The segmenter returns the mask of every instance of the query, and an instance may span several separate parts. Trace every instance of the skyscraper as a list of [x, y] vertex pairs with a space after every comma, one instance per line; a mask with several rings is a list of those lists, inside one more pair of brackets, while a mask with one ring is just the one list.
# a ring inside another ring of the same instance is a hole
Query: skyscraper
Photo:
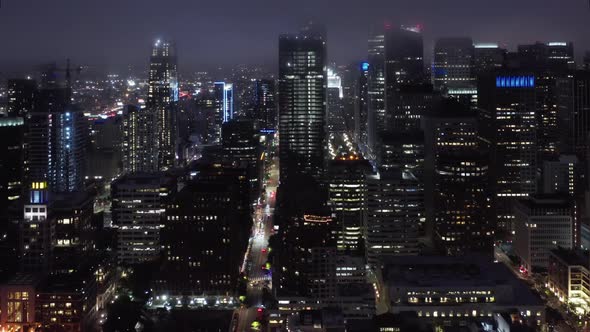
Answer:
[[385, 104], [387, 113], [392, 113], [395, 107], [399, 88], [402, 84], [422, 84], [424, 82], [423, 37], [420, 27], [406, 27], [402, 26], [397, 28], [388, 28], [385, 33]]
[[422, 118], [432, 112], [433, 106], [440, 98], [440, 94], [434, 91], [432, 84], [405, 84], [399, 86], [396, 92], [396, 103], [387, 115], [386, 119], [388, 131], [400, 132], [409, 131], [420, 130], [422, 125]]
[[343, 93], [341, 77], [336, 72], [331, 69], [328, 69], [327, 104], [328, 116], [327, 120], [329, 133], [339, 133], [345, 131], [346, 127], [346, 123], [344, 114]]
[[535, 76], [527, 72], [499, 71], [482, 77], [478, 80], [480, 137], [484, 147], [489, 150], [489, 163], [491, 182], [491, 201], [498, 229], [513, 231], [513, 216], [512, 204], [517, 200], [525, 198], [536, 192], [537, 150], [537, 122], [535, 117], [536, 101]]
[[35, 100], [34, 110], [27, 116], [26, 129], [25, 172], [28, 183], [37, 182], [47, 182], [51, 192], [72, 192], [81, 191], [83, 187], [86, 151], [87, 127], [84, 114], [81, 108], [71, 102], [71, 87], [50, 86], [44, 89], [39, 90]]
[[5, 118], [0, 118], [0, 136], [3, 140], [0, 140], [0, 154], [3, 156], [0, 159], [0, 217], [4, 216], [8, 206], [19, 199], [23, 194], [24, 188], [24, 174], [23, 170], [24, 154], [24, 120], [20, 117], [7, 117]]
[[357, 101], [356, 100], [354, 121], [355, 125], [355, 142], [364, 150], [368, 146], [368, 142], [369, 100], [369, 72], [370, 66], [368, 62], [362, 62], [359, 67], [360, 74], [358, 80], [356, 95]]
[[219, 118], [220, 125], [229, 121], [233, 119], [234, 115], [234, 97], [233, 84], [224, 82], [215, 82], [215, 95], [217, 110], [217, 114]]
[[252, 115], [251, 117], [260, 121], [260, 125], [261, 129], [276, 129], [277, 125], [277, 116], [276, 93], [275, 81], [267, 79], [258, 79], [254, 81], [254, 91], [252, 107]]
[[538, 127], [538, 154], [540, 159], [548, 160], [557, 157], [559, 153], [558, 148], [559, 143], [558, 110], [558, 101], [557, 81], [562, 78], [568, 76], [570, 70], [574, 68], [574, 56], [572, 43], [559, 42], [541, 43], [538, 42], [530, 45], [519, 45], [516, 57], [519, 67], [525, 70], [530, 71], [535, 73], [536, 104], [537, 109], [536, 112]]
[[153, 45], [150, 62], [148, 96], [146, 105], [147, 107], [147, 122], [150, 123], [147, 142], [150, 142], [144, 148], [149, 149], [148, 154], [154, 156], [159, 156], [149, 167], [149, 171], [156, 171], [159, 169], [167, 169], [175, 166], [177, 133], [176, 122], [176, 108], [179, 97], [178, 91], [177, 63], [175, 46], [172, 42], [159, 40]]
[[342, 157], [331, 161], [329, 165], [329, 196], [331, 208], [339, 223], [342, 227], [339, 234], [337, 246], [341, 250], [350, 250], [354, 252], [359, 249], [362, 240], [365, 233], [363, 229], [366, 224], [364, 220], [366, 217], [366, 179], [367, 175], [372, 173], [372, 168], [369, 162], [363, 159]]
[[279, 142], [281, 182], [285, 182], [293, 174], [303, 173], [318, 178], [323, 173], [324, 165], [325, 132], [326, 118], [326, 90], [327, 86], [326, 69], [326, 42], [320, 35], [306, 34], [302, 33], [294, 35], [281, 35], [279, 39], [279, 122], [280, 138]]
[[425, 219], [424, 206], [424, 189], [420, 182], [409, 172], [398, 168], [380, 172], [367, 178], [367, 215], [365, 228], [365, 243], [367, 263], [374, 268], [378, 266], [384, 257], [400, 255], [414, 255], [419, 253], [418, 242], [419, 230]]
[[150, 154], [154, 149], [148, 145], [154, 143], [150, 139], [153, 132], [152, 124], [149, 121], [149, 112], [147, 109], [138, 107], [133, 105], [126, 105], [123, 110], [122, 135], [123, 170], [127, 173], [144, 172], [154, 171], [153, 167], [157, 160], [157, 155]]
[[35, 80], [23, 79], [12, 79], [8, 81], [7, 99], [8, 103], [7, 108], [7, 113], [9, 117], [20, 117], [24, 118], [33, 110], [37, 88]]
[[[240, 203], [247, 194], [240, 190], [239, 176], [229, 174], [223, 177], [200, 179], [190, 182], [177, 194], [173, 196], [166, 209], [166, 226], [162, 231], [162, 239], [166, 260], [161, 278], [166, 281], [161, 290], [163, 294], [182, 296], [187, 293], [198, 295], [234, 295], [245, 251], [248, 245], [249, 232], [252, 223], [249, 213]], [[214, 172], [224, 172], [221, 168]]]
[[19, 250], [21, 257], [21, 270], [35, 273], [42, 272], [48, 272], [51, 268], [53, 249], [52, 240], [55, 229], [54, 219], [49, 210], [49, 199], [47, 182], [32, 182], [27, 192], [27, 197], [23, 211], [23, 218], [19, 225]]
[[474, 100], [474, 95], [476, 95], [476, 82], [473, 70], [474, 50], [472, 38], [441, 38], [436, 41], [434, 53], [433, 70], [432, 74], [435, 89], [460, 100], [469, 106]]
[[506, 49], [500, 48], [498, 44], [492, 43], [475, 43], [474, 46], [473, 69], [475, 78], [480, 75], [492, 71], [501, 69], [504, 63], [506, 55]]
[[368, 156], [375, 149], [375, 145], [379, 134], [384, 130], [385, 120], [385, 33], [383, 27], [374, 27], [368, 42], [368, 86], [367, 143]]
[[175, 184], [170, 179], [156, 174], [135, 173], [123, 176], [114, 181], [111, 185], [112, 194], [112, 212], [113, 224], [117, 226], [117, 262], [125, 264], [137, 264], [157, 258], [160, 252], [160, 232], [165, 209], [166, 199], [170, 193], [174, 191]]
[[222, 138], [221, 142], [223, 151], [223, 157], [234, 165], [247, 169], [251, 193], [251, 197], [257, 197], [261, 187], [262, 175], [262, 167], [260, 137], [260, 132], [257, 121], [246, 119], [235, 119], [223, 124], [222, 131]]
[[573, 153], [577, 155], [580, 160], [586, 160], [588, 153], [588, 135], [590, 132], [590, 121], [588, 120], [590, 115], [590, 72], [584, 71], [576, 71], [566, 77], [561, 78], [557, 80], [558, 95], [557, 100], [559, 120], [560, 153]]
[[440, 250], [447, 255], [460, 255], [475, 251], [482, 251], [491, 254], [492, 247], [491, 242], [493, 231], [488, 222], [487, 207], [488, 162], [487, 156], [478, 139], [478, 126], [477, 115], [466, 106], [453, 99], [445, 99], [439, 104], [434, 113], [426, 118], [424, 131], [426, 135], [426, 191], [429, 195], [426, 199], [428, 218], [433, 221], [433, 237]]
[[518, 52], [521, 65], [528, 68], [539, 67], [555, 72], [561, 72], [572, 69], [575, 69], [574, 50], [573, 43], [569, 42], [550, 42], [546, 43], [536, 42], [537, 43], [526, 45], [518, 45]]
[[49, 164], [50, 180], [50, 187], [53, 192], [74, 192], [83, 190], [86, 144], [87, 126], [85, 117], [81, 109], [75, 105], [69, 105], [66, 109], [61, 112], [53, 113], [50, 120], [50, 125], [56, 126], [54, 130], [55, 138], [53, 142], [53, 147], [55, 151], [54, 155]]

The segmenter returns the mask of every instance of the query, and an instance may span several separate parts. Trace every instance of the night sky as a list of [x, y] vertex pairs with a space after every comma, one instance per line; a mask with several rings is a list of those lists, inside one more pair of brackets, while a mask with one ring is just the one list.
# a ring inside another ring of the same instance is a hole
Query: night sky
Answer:
[[590, 10], [587, 0], [301, 0], [7, 0], [1, 0], [0, 17], [0, 63], [32, 63], [69, 57], [79, 63], [121, 66], [127, 63], [146, 64], [152, 41], [158, 37], [170, 37], [178, 43], [180, 65], [188, 67], [235, 64], [240, 63], [273, 65], [277, 60], [278, 33], [295, 31], [303, 21], [312, 18], [327, 25], [330, 60], [344, 63], [366, 57], [367, 29], [372, 23], [388, 21], [395, 25], [418, 23], [424, 25], [427, 53], [432, 46], [432, 41], [435, 37], [469, 35], [476, 41], [505, 42], [509, 48], [521, 43], [556, 40], [573, 41], [578, 56], [590, 47]]

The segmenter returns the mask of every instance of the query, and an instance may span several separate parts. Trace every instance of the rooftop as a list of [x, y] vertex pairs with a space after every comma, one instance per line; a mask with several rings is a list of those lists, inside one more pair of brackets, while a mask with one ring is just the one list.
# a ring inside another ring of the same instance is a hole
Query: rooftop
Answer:
[[518, 279], [503, 264], [493, 263], [488, 257], [476, 255], [462, 257], [432, 256], [409, 256], [389, 257], [384, 261], [383, 278], [387, 284], [403, 287], [427, 288], [432, 287], [479, 287], [486, 286], [490, 287], [503, 286], [511, 287], [515, 298], [521, 304], [542, 305], [541, 299], [530, 290], [527, 285]]

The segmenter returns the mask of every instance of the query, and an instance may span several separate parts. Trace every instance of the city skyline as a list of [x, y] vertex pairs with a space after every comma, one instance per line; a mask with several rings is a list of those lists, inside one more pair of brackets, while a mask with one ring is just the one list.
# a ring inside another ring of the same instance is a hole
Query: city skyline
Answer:
[[[416, 0], [410, 4], [391, 0], [268, 2], [218, 2], [131, 0], [81, 4], [37, 3], [31, 0], [0, 2], [0, 38], [9, 29], [0, 57], [0, 332], [166, 332], [171, 331], [298, 332], [590, 332], [590, 44], [585, 33], [589, 0], [492, 2]], [[23, 63], [3, 68], [3, 60]]]
[[[111, 68], [122, 68], [131, 63], [142, 69], [149, 60], [144, 55], [153, 39], [164, 38], [175, 40], [178, 46], [180, 71], [242, 63], [276, 68], [278, 45], [275, 35], [294, 30], [305, 21], [313, 18], [326, 24], [328, 32], [328, 59], [342, 64], [367, 58], [364, 53], [370, 26], [379, 22], [383, 24], [421, 24], [425, 37], [425, 59], [430, 59], [436, 38], [454, 36], [471, 36], [475, 42], [497, 42], [513, 50], [517, 44], [536, 42], [543, 35], [543, 41], [572, 41], [576, 47], [576, 57], [580, 58], [584, 50], [590, 48], [590, 39], [586, 22], [590, 17], [588, 2], [581, 0], [562, 2], [524, 0], [517, 3], [501, 0], [490, 3], [456, 0], [449, 3], [430, 0], [415, 1], [410, 4], [380, 0], [358, 3], [348, 0], [334, 3], [309, 1], [272, 3], [257, 0], [247, 4], [232, 0], [221, 3], [194, 3], [177, 0], [159, 3], [155, 1], [127, 1], [122, 3], [111, 0], [92, 3], [72, 3], [60, 9], [52, 3], [36, 3], [30, 0], [20, 1], [7, 0], [0, 9], [0, 37], [11, 52], [0, 54], [0, 69], [4, 71], [40, 62], [71, 58], [80, 63]], [[248, 47], [252, 42], [260, 46], [255, 48]], [[183, 8], [179, 12], [172, 8]], [[236, 54], [242, 55], [238, 61]]]

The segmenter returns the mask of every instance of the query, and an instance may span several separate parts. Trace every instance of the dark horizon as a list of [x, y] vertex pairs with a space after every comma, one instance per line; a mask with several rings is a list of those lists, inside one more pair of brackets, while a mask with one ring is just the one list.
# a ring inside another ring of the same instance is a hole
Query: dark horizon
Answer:
[[295, 2], [268, 3], [258, 0], [246, 5], [236, 0], [229, 0], [222, 3], [195, 3], [178, 0], [168, 1], [163, 4], [152, 0], [119, 2], [112, 0], [89, 3], [72, 3], [62, 9], [55, 3], [41, 3], [31, 0], [5, 0], [0, 9], [0, 36], [5, 42], [5, 49], [11, 52], [0, 52], [0, 68], [23, 67], [70, 58], [73, 62], [119, 70], [131, 62], [136, 68], [147, 67], [151, 43], [158, 38], [175, 39], [178, 49], [180, 71], [206, 69], [240, 63], [275, 68], [279, 34], [294, 31], [307, 19], [317, 18], [328, 27], [328, 59], [341, 65], [366, 58], [368, 32], [371, 25], [388, 22], [393, 25], [404, 24], [420, 24], [424, 27], [425, 57], [430, 59], [434, 40], [439, 37], [470, 36], [476, 42], [494, 42], [513, 50], [516, 45], [544, 41], [573, 41], [577, 59], [590, 48], [590, 29], [587, 24], [590, 19], [590, 9], [584, 0], [569, 0], [565, 3], [546, 0], [537, 1], [525, 0], [516, 3], [506, 0], [499, 0], [494, 3], [480, 3], [464, 0], [446, 1], [422, 0], [399, 4], [383, 0], [371, 0], [361, 3], [349, 0], [341, 1], [337, 4], [307, 0]]

